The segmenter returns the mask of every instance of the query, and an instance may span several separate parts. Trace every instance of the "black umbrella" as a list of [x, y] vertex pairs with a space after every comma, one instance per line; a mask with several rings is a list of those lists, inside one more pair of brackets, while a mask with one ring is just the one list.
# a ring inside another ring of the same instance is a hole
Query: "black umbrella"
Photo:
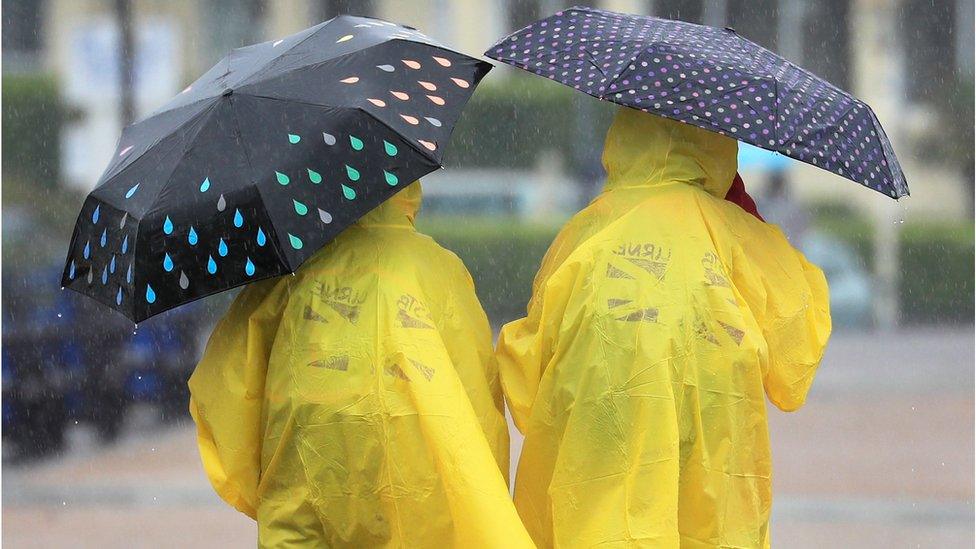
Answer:
[[161, 109], [123, 131], [113, 160], [84, 204], [76, 224], [61, 283], [121, 312], [136, 322], [189, 301], [256, 280], [293, 272], [311, 255], [357, 219], [413, 181], [440, 167], [443, 150], [464, 105], [491, 65], [443, 47], [416, 30], [377, 19], [342, 16], [285, 38], [235, 50]]
[[575, 7], [536, 22], [504, 38], [486, 52], [486, 56], [548, 78], [604, 100], [701, 127], [815, 165], [894, 198], [909, 195], [907, 182], [889, 141], [870, 107], [837, 87], [726, 28], [722, 29], [683, 22], [580, 7]]

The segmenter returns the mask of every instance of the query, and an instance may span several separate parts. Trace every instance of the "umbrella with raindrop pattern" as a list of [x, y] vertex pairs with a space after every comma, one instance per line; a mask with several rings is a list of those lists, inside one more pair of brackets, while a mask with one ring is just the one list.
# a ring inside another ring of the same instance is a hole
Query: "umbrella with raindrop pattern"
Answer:
[[295, 271], [307, 258], [351, 224], [411, 182], [441, 167], [442, 151], [467, 100], [491, 65], [451, 50], [411, 28], [372, 18], [341, 16], [288, 37], [234, 50], [164, 107], [124, 130], [111, 162], [84, 204], [75, 226], [61, 284], [112, 307], [136, 322], [190, 301], [246, 283]]

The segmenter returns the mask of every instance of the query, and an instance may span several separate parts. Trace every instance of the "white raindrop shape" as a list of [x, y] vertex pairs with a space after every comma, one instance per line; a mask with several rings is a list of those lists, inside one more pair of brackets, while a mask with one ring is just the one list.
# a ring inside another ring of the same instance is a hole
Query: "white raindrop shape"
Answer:
[[180, 273], [179, 281], [179, 285], [182, 289], [186, 290], [188, 288], [189, 284], [189, 280], [184, 271], [181, 270]]
[[328, 212], [320, 208], [318, 210], [319, 216], [321, 221], [326, 224], [330, 224], [333, 220], [333, 216]]
[[225, 198], [223, 194], [221, 194], [218, 200], [217, 205], [217, 210], [221, 212], [225, 210], [226, 206], [226, 202]]
[[323, 133], [323, 139], [326, 144], [331, 146], [336, 144], [337, 140], [335, 136], [331, 134], [324, 132]]

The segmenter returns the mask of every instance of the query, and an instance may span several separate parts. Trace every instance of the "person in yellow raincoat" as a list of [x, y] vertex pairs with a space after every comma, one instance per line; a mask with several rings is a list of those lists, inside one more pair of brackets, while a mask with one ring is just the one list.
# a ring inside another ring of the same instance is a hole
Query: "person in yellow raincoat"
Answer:
[[547, 253], [535, 281], [527, 316], [503, 327], [496, 352], [505, 393], [515, 421], [525, 439], [516, 479], [515, 502], [524, 524], [539, 547], [635, 546], [696, 548], [768, 546], [771, 497], [771, 462], [765, 398], [784, 411], [802, 406], [830, 333], [827, 286], [823, 274], [790, 245], [779, 230], [724, 199], [736, 172], [736, 140], [629, 108], [620, 108], [607, 136], [603, 158], [608, 180], [602, 193], [564, 227]]
[[422, 197], [418, 181], [371, 212], [312, 257], [295, 274], [252, 284], [241, 292], [212, 334], [204, 356], [190, 380], [192, 414], [198, 429], [198, 445], [206, 472], [217, 493], [232, 506], [256, 520], [261, 547], [519, 547], [532, 545], [515, 511], [507, 487], [509, 441], [488, 322], [475, 295], [472, 280], [460, 260], [414, 229], [414, 219]]

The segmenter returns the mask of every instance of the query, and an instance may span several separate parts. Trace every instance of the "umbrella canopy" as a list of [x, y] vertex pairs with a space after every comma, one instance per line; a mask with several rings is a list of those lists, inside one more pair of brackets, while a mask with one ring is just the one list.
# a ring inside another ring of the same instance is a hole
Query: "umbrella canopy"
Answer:
[[124, 130], [111, 163], [84, 204], [76, 224], [61, 283], [119, 311], [136, 322], [189, 301], [256, 280], [291, 272], [338, 233], [409, 183], [440, 167], [443, 150], [463, 107], [491, 65], [443, 47], [416, 30], [377, 19], [342, 16], [285, 38], [235, 50], [160, 110]]
[[508, 36], [487, 51], [487, 56], [564, 84], [598, 98], [690, 124], [815, 165], [894, 198], [909, 195], [907, 183], [889, 141], [870, 107], [837, 87], [728, 29], [722, 29], [688, 23], [581, 7], [575, 7], [536, 22]]

